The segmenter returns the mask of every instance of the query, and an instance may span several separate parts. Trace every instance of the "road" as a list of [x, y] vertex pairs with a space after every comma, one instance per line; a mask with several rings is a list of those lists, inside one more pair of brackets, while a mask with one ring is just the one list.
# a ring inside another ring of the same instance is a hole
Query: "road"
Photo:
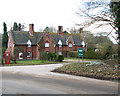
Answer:
[[118, 92], [118, 84], [115, 82], [106, 82], [102, 81], [98, 82], [94, 80], [93, 81], [88, 79], [84, 80], [85, 79], [78, 80], [80, 79], [72, 79], [64, 77], [59, 77], [59, 76], [55, 78], [54, 76], [37, 76], [26, 74], [23, 75], [23, 74], [7, 72], [3, 72], [2, 77], [2, 94], [117, 94]]

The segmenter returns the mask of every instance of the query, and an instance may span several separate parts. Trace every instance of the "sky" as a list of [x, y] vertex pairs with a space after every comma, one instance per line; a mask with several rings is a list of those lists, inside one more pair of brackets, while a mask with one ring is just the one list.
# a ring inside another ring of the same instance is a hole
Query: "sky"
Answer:
[[76, 13], [75, 13], [77, 9], [76, 8], [78, 7], [74, 6], [77, 4], [75, 4], [77, 0], [2, 0], [2, 3], [0, 3], [0, 12], [2, 12], [2, 14], [0, 16], [0, 22], [6, 22], [9, 31], [11, 25], [12, 28], [14, 22], [16, 22], [24, 24], [28, 27], [29, 24], [33, 23], [35, 28], [35, 31], [39, 31], [40, 28], [45, 28], [47, 26], [55, 26], [57, 29], [57, 26], [61, 25], [61, 26], [65, 27], [65, 28], [74, 26], [74, 22], [76, 21]]
[[[78, 6], [81, 6], [82, 4], [83, 3], [79, 1], [86, 1], [84, 0], [1, 0], [0, 5], [0, 13], [1, 11], [0, 18], [0, 33], [4, 32], [3, 31], [3, 23], [4, 21], [7, 25], [8, 32], [12, 26], [13, 28], [13, 23], [15, 22], [23, 24], [27, 27], [26, 28], [25, 30], [27, 31], [29, 30], [28, 25], [32, 23], [34, 24], [34, 29], [36, 32], [40, 30], [38, 29], [43, 29], [47, 26], [54, 26], [57, 30], [58, 26], [63, 26], [63, 30], [67, 30], [67, 28], [74, 28], [72, 27], [80, 28], [74, 24], [78, 23], [82, 23], [80, 22], [84, 21], [82, 17], [81, 19], [76, 13], [78, 10]], [[101, 31], [101, 29], [98, 29], [97, 31], [90, 28], [86, 29], [89, 31], [89, 30], [94, 32]], [[109, 33], [109, 28], [107, 28], [107, 29]], [[115, 39], [111, 39], [113, 40]], [[116, 41], [112, 41], [114, 42]]]

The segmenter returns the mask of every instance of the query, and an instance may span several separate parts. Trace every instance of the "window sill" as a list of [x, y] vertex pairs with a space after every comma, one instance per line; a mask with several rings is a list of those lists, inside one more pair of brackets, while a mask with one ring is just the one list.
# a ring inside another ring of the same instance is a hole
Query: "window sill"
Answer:
[[32, 56], [28, 56], [26, 57], [30, 57]]

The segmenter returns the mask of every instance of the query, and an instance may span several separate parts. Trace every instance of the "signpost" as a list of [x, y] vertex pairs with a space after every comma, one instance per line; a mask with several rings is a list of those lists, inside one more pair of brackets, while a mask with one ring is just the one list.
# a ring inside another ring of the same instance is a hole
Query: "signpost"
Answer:
[[83, 48], [78, 48], [78, 57], [82, 57], [82, 62], [83, 60]]

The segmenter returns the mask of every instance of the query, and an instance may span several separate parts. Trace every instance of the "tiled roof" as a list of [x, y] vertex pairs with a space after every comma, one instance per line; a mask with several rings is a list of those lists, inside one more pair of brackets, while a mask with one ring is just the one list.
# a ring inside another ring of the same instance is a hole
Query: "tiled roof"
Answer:
[[[34, 32], [33, 36], [31, 36], [29, 35], [29, 31], [12, 31], [12, 33], [13, 39], [16, 45], [26, 45], [29, 39], [31, 41], [32, 45], [36, 45], [38, 43], [38, 39], [39, 41], [42, 36], [43, 36], [44, 32]], [[56, 33], [50, 33], [51, 37], [52, 37], [56, 44], [58, 44], [58, 41], [61, 40], [63, 44], [63, 45], [67, 45], [66, 42], [69, 36], [70, 37], [71, 36], [73, 40], [75, 45], [81, 45], [82, 40], [83, 41], [81, 37], [80, 38], [80, 34], [63, 34], [63, 36], [60, 35]]]
[[60, 35], [56, 33], [56, 34], [51, 33], [51, 35], [56, 44], [57, 44], [59, 40], [61, 40], [64, 46], [65, 44], [66, 46], [66, 42], [69, 36], [70, 37], [71, 36], [75, 45], [81, 45], [82, 41], [83, 41], [80, 35], [81, 34], [63, 34], [63, 36]]
[[52, 37], [56, 44], [58, 44], [58, 41], [61, 40], [64, 46], [65, 44], [66, 46], [66, 37], [64, 37], [58, 34], [51, 34]]
[[12, 31], [13, 41], [14, 39], [15, 44], [22, 45], [26, 45], [28, 40], [30, 40], [32, 44], [32, 45], [36, 45], [39, 38], [40, 40], [41, 36], [42, 38], [43, 32], [34, 32], [33, 36], [31, 36], [29, 35], [29, 31]]

